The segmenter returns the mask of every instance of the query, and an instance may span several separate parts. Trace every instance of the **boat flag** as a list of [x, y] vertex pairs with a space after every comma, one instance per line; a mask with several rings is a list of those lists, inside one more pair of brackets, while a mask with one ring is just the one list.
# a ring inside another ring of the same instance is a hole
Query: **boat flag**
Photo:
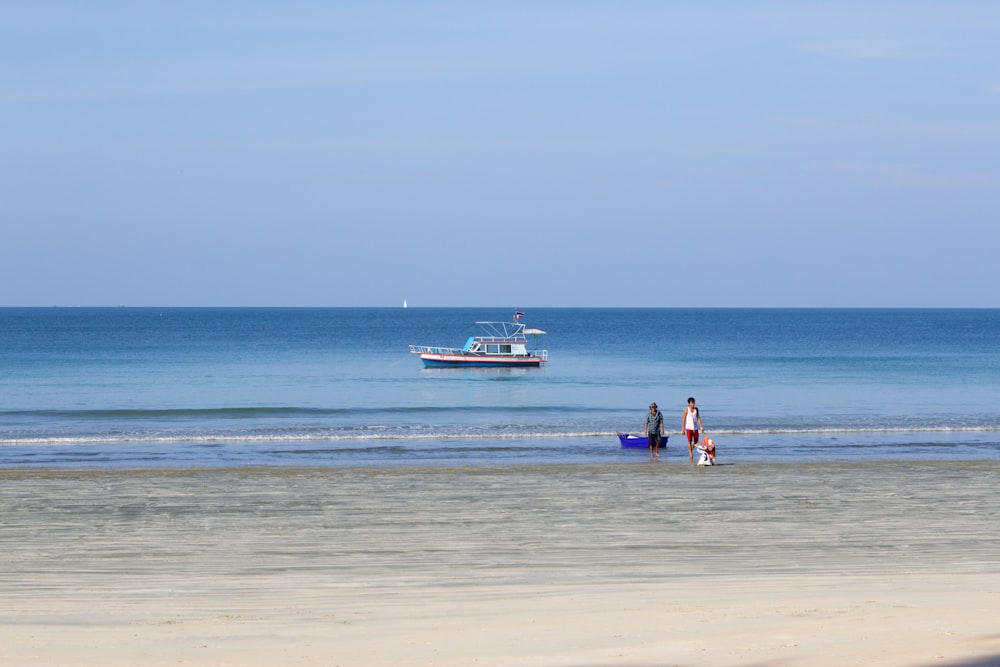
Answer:
[[525, 316], [525, 313], [521, 310], [517, 310], [514, 315], [515, 319], [516, 320], [521, 318]]

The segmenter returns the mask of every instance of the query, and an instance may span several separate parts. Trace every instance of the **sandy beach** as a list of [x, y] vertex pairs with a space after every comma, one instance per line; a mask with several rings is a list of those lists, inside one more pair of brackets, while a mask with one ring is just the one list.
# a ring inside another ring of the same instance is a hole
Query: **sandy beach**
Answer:
[[931, 665], [981, 667], [1000, 664], [1000, 500], [995, 492], [998, 463], [867, 463], [721, 466], [707, 471], [680, 464], [431, 468], [272, 468], [125, 471], [0, 470], [0, 664], [7, 665], [651, 665]]

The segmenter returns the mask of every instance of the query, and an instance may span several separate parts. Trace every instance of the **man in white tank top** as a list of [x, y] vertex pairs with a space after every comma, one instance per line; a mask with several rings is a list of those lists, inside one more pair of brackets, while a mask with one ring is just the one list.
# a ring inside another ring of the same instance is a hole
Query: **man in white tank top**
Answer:
[[689, 460], [693, 460], [693, 454], [694, 446], [699, 442], [699, 435], [703, 428], [699, 410], [695, 405], [695, 399], [691, 396], [688, 400], [688, 405], [682, 414], [682, 431], [687, 437], [689, 452]]

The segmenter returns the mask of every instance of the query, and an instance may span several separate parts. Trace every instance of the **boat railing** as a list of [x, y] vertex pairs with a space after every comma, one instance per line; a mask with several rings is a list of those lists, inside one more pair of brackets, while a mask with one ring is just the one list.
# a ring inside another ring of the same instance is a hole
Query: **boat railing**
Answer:
[[475, 323], [480, 327], [482, 333], [478, 338], [483, 339], [490, 338], [494, 339], [523, 340], [524, 336], [525, 324], [519, 321], [511, 322], [501, 322], [479, 321]]
[[475, 338], [476, 342], [487, 343], [507, 344], [512, 343], [520, 344], [528, 342], [527, 341], [526, 337], [522, 335], [500, 336], [492, 336], [482, 335]]
[[450, 355], [461, 354], [462, 350], [459, 348], [434, 346], [412, 345], [408, 345], [412, 354], [435, 354]]

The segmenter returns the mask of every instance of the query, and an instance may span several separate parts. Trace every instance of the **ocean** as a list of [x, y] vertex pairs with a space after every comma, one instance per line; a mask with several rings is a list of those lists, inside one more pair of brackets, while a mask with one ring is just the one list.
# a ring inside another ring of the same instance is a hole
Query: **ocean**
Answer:
[[542, 369], [425, 369], [408, 344], [461, 346], [481, 320], [510, 321], [513, 308], [0, 308], [0, 468], [123, 469], [270, 466], [364, 467], [583, 464], [649, 465], [646, 451], [621, 448], [615, 432], [641, 432], [649, 402], [656, 401], [666, 416], [669, 438], [661, 465], [688, 465], [680, 421], [688, 396], [696, 397], [706, 431], [718, 445], [720, 464], [911, 461], [1000, 461], [1000, 309], [705, 309], [527, 308], [525, 322], [548, 333], [540, 339], [550, 358]]

